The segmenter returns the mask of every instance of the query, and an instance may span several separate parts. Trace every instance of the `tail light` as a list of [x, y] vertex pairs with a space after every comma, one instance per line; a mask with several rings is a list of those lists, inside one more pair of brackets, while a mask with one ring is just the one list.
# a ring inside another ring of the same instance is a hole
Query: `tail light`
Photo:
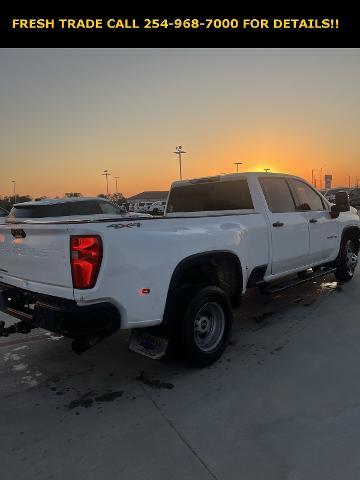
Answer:
[[100, 236], [70, 236], [70, 253], [73, 287], [77, 289], [89, 289], [95, 286], [102, 259], [102, 244]]

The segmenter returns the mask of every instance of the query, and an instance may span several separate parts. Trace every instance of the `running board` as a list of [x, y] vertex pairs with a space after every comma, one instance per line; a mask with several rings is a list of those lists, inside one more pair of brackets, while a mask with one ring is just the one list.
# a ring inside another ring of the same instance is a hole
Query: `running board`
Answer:
[[323, 270], [319, 272], [313, 273], [303, 278], [299, 278], [295, 279], [285, 282], [279, 284], [271, 288], [270, 283], [262, 282], [256, 285], [261, 288], [263, 294], [272, 294], [281, 292], [285, 290], [305, 283], [312, 280], [337, 271], [335, 267], [331, 267]]

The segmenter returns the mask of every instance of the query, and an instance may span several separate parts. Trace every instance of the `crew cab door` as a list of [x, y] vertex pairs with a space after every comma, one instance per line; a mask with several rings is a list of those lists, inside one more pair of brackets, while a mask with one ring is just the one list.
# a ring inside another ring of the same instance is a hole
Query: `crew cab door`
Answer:
[[259, 177], [260, 184], [266, 201], [270, 232], [271, 244], [271, 270], [272, 274], [277, 274], [286, 272], [304, 266], [308, 263], [309, 251], [309, 225], [307, 216], [302, 212], [296, 211], [296, 206], [295, 199], [287, 178], [283, 177], [270, 176]]
[[340, 244], [339, 233], [339, 225], [337, 220], [330, 217], [330, 214], [325, 203], [317, 191], [309, 185], [301, 180], [293, 178], [289, 180], [294, 193], [296, 204], [296, 209], [304, 214], [309, 224], [310, 246], [309, 259], [308, 263], [322, 263], [335, 259], [338, 253]]

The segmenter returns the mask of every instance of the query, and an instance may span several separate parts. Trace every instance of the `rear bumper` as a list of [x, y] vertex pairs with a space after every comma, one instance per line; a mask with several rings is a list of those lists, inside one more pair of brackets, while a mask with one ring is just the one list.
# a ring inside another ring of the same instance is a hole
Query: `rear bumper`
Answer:
[[94, 336], [109, 336], [120, 328], [121, 321], [120, 314], [116, 308], [111, 303], [103, 302], [87, 306], [78, 306], [75, 301], [36, 293], [8, 285], [0, 282], [0, 310], [27, 323], [34, 327], [38, 327], [72, 338], [78, 338]]

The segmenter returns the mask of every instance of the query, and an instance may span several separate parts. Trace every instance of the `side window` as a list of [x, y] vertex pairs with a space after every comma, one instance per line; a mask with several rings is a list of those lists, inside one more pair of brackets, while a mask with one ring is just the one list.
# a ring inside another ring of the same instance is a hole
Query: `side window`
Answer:
[[315, 211], [324, 210], [325, 208], [324, 204], [321, 198], [318, 193], [305, 183], [299, 180], [292, 179], [291, 182], [296, 194], [297, 200], [298, 200], [296, 208], [297, 210], [302, 211], [310, 210]]
[[287, 182], [284, 178], [276, 177], [270, 177], [266, 178], [264, 177], [259, 179], [265, 197], [268, 205], [269, 210], [274, 213], [279, 213], [292, 212], [296, 210], [294, 201], [290, 190]]

